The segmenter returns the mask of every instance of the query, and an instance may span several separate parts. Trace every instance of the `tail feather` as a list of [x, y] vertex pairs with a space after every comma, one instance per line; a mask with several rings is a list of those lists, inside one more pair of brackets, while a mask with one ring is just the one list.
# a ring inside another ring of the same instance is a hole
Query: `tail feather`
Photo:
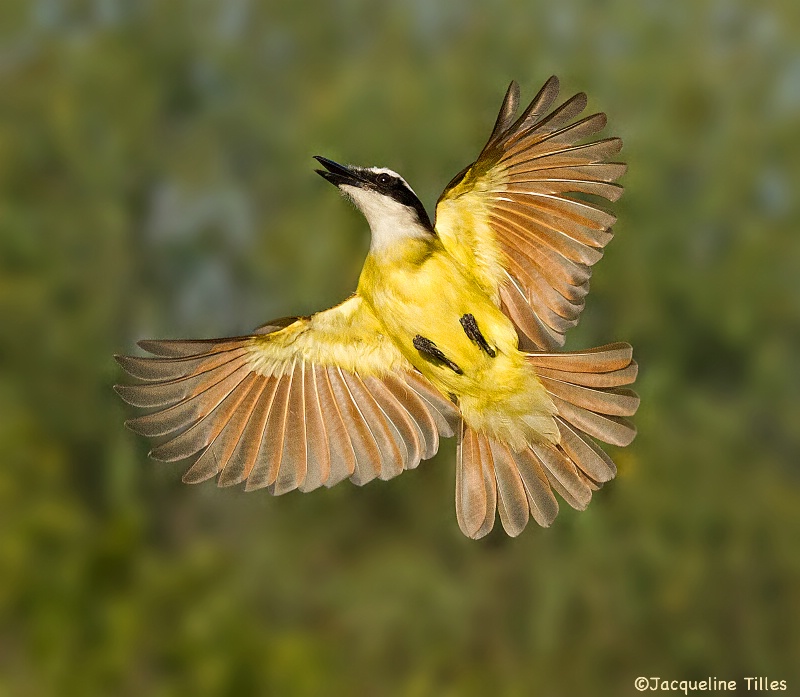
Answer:
[[619, 342], [577, 352], [549, 353], [528, 353], [528, 359], [533, 366], [569, 372], [604, 373], [620, 370], [628, 367], [632, 361], [632, 348], [628, 343]]
[[496, 515], [498, 496], [495, 481], [495, 476], [494, 464], [491, 459], [484, 459], [481, 464], [481, 468], [486, 496], [486, 508], [484, 518], [480, 526], [475, 534], [475, 540], [485, 536], [493, 529]]
[[575, 385], [597, 388], [616, 387], [631, 384], [635, 381], [638, 373], [638, 364], [632, 360], [627, 367], [617, 370], [593, 373], [589, 372], [575, 372], [564, 369], [556, 370], [536, 365], [536, 372], [542, 378], [549, 378], [563, 382], [569, 382]]
[[559, 494], [574, 508], [584, 510], [591, 500], [592, 492], [580, 476], [577, 466], [567, 454], [561, 449], [548, 444], [541, 444], [535, 443], [530, 447], [543, 465], [547, 478]]
[[483, 537], [492, 530], [496, 516], [498, 500], [496, 477], [491, 450], [486, 436], [465, 426], [462, 420], [457, 449], [456, 478], [456, 511], [459, 527], [466, 536], [475, 539]]
[[621, 447], [629, 445], [637, 433], [636, 426], [625, 418], [600, 414], [563, 400], [553, 395], [552, 399], [557, 408], [559, 415], [574, 426], [591, 436], [607, 443]]
[[637, 411], [640, 399], [634, 391], [624, 388], [636, 379], [638, 368], [632, 357], [632, 347], [625, 343], [616, 343], [580, 352], [564, 353], [529, 353], [527, 359], [537, 372], [543, 385], [551, 397], [561, 419], [581, 431], [604, 442], [619, 446], [627, 446], [636, 435], [636, 427], [624, 417], [632, 416]]
[[[487, 494], [483, 472], [482, 463], [478, 448], [478, 433], [471, 429], [465, 429], [462, 422], [462, 427], [457, 448], [456, 477], [456, 495], [455, 499], [457, 519], [462, 532], [469, 537], [476, 537], [476, 533], [481, 527], [486, 517], [487, 505]], [[494, 509], [491, 516], [494, 517]]]
[[601, 483], [609, 481], [615, 477], [617, 470], [616, 466], [612, 459], [598, 446], [594, 442], [558, 416], [556, 420], [561, 437], [560, 446], [587, 476], [596, 482]]
[[514, 537], [520, 534], [527, 524], [531, 506], [518, 468], [508, 445], [484, 437], [480, 439], [482, 456], [493, 461], [497, 485], [497, 492], [498, 510], [503, 528], [509, 536]]
[[466, 536], [477, 539], [487, 534], [492, 528], [497, 508], [504, 530], [511, 536], [519, 535], [531, 517], [542, 527], [550, 526], [560, 509], [554, 491], [574, 509], [583, 510], [588, 505], [595, 490], [615, 476], [617, 470], [613, 461], [593, 439], [619, 446], [629, 445], [636, 433], [636, 428], [626, 417], [634, 415], [639, 405], [639, 399], [635, 392], [625, 387], [635, 380], [638, 370], [629, 344], [618, 343], [577, 353], [534, 353], [527, 356], [558, 412], [554, 415], [560, 440], [555, 444], [542, 440], [518, 451], [481, 431], [474, 430], [463, 423], [459, 439], [456, 484], [456, 506], [459, 525]]
[[637, 411], [640, 401], [638, 395], [630, 389], [622, 388], [608, 388], [603, 390], [591, 388], [557, 380], [542, 377], [541, 381], [549, 393], [577, 406], [602, 414], [620, 416], [631, 416]]
[[543, 527], [549, 527], [552, 522], [558, 514], [559, 505], [548, 484], [548, 478], [541, 461], [535, 455], [530, 448], [513, 454], [516, 464], [519, 469], [530, 507], [531, 515], [538, 524]]

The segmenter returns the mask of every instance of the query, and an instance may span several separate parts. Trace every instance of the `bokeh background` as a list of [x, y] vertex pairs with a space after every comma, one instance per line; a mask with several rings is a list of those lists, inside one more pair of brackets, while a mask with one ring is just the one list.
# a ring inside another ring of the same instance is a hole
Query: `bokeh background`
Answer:
[[[257, 2], [249, 0], [86, 1], [9, 0], [0, 8], [0, 695], [633, 695], [636, 676], [735, 679], [758, 675], [788, 681], [788, 694], [800, 694], [800, 175], [800, 4], [791, 0], [674, 2], [475, 0], [388, 2]], [[280, 497], [180, 484], [181, 469], [146, 460], [147, 445], [121, 426], [129, 413], [110, 388], [123, 378], [111, 354], [134, 351], [139, 337], [230, 336], [277, 316], [310, 313], [344, 299], [354, 287], [369, 240], [365, 223], [313, 170], [315, 153], [354, 163], [387, 165], [403, 173], [431, 209], [443, 185], [483, 146], [510, 78], [519, 80], [528, 99], [555, 72], [569, 94], [586, 89], [592, 109], [605, 110], [629, 164], [615, 238], [595, 273], [582, 324], [569, 335], [568, 349], [629, 340], [641, 364], [639, 438], [617, 453], [620, 475], [580, 514], [566, 507], [549, 531], [531, 526], [514, 541], [498, 530], [482, 542], [464, 540], [455, 522], [453, 443], [434, 460], [391, 482]]]

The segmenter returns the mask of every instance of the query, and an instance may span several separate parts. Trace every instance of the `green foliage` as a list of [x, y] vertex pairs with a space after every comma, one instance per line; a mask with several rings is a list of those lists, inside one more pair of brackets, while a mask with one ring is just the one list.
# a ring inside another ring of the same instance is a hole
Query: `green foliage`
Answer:
[[[737, 679], [764, 674], [800, 689], [800, 363], [800, 246], [797, 192], [800, 186], [800, 6], [788, 0], [675, 3], [463, 1], [289, 3], [209, 0], [155, 2], [34, 0], [0, 7], [0, 518], [0, 695], [215, 695], [228, 694], [589, 695], [630, 694], [636, 676]], [[453, 448], [396, 481], [281, 497], [181, 485], [177, 468], [147, 461], [145, 443], [122, 429], [127, 413], [110, 388], [121, 376], [111, 357], [144, 337], [226, 335], [247, 330], [273, 317], [314, 312], [345, 297], [354, 286], [367, 244], [366, 224], [313, 173], [312, 154], [398, 169], [431, 207], [443, 185], [480, 150], [511, 77], [531, 96], [551, 73], [559, 74], [567, 92], [587, 90], [591, 106], [608, 112], [611, 133], [623, 136], [629, 169], [615, 240], [596, 270], [586, 312], [567, 347], [631, 340], [641, 365], [639, 439], [616, 455], [621, 474], [583, 514], [564, 509], [551, 530], [530, 529], [513, 541], [497, 531], [478, 544], [461, 538], [453, 510]]]

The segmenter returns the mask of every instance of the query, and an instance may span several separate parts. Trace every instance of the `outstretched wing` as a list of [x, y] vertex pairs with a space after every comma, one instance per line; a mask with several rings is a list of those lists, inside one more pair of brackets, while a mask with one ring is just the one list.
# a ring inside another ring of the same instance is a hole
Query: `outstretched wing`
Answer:
[[208, 340], [144, 341], [139, 345], [156, 357], [116, 357], [125, 370], [143, 382], [135, 385], [121, 385], [114, 387], [128, 404], [155, 410], [126, 423], [135, 433], [161, 440], [150, 453], [155, 459], [167, 461], [195, 458], [183, 480], [196, 483], [218, 474], [220, 487], [246, 481], [247, 490], [264, 487], [276, 495], [295, 489], [309, 491], [322, 485], [331, 486], [348, 477], [359, 486], [377, 477], [387, 480], [436, 453], [440, 435], [451, 436], [459, 418], [456, 408], [404, 359], [394, 345], [381, 334], [378, 321], [356, 294], [338, 306], [307, 318], [289, 318], [266, 325], [250, 336]]
[[548, 113], [560, 89], [557, 78], [551, 77], [518, 119], [514, 120], [519, 100], [518, 84], [511, 82], [491, 136], [475, 162], [463, 170], [448, 185], [437, 203], [435, 228], [445, 247], [468, 268], [475, 270], [477, 280], [513, 320], [521, 335], [522, 348], [544, 350], [563, 345], [565, 332], [576, 323], [583, 308], [592, 265], [599, 260], [612, 235], [611, 226], [617, 219], [601, 207], [571, 194], [598, 196], [615, 202], [624, 191], [613, 182], [625, 172], [625, 164], [606, 161], [622, 148], [619, 137], [583, 142], [606, 126], [606, 117], [602, 112], [574, 121], [587, 105], [586, 94], [579, 93]]

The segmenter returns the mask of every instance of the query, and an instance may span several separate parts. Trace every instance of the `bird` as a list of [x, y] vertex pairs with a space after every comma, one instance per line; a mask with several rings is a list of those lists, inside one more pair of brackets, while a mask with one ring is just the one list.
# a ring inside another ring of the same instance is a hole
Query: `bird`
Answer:
[[619, 137], [596, 138], [608, 121], [602, 112], [579, 118], [588, 104], [582, 91], [555, 107], [560, 83], [553, 75], [518, 117], [520, 87], [512, 80], [491, 133], [478, 157], [450, 181], [436, 203], [434, 221], [406, 179], [389, 168], [345, 165], [318, 155], [319, 173], [365, 216], [372, 237], [356, 291], [340, 304], [310, 316], [275, 319], [246, 335], [212, 339], [142, 340], [138, 345], [151, 356], [117, 355], [115, 360], [138, 382], [114, 386], [125, 403], [148, 411], [125, 422], [131, 430], [156, 442], [149, 455], [159, 461], [190, 461], [182, 481], [195, 484], [215, 477], [219, 487], [244, 483], [247, 491], [266, 488], [272, 495], [330, 487], [346, 479], [360, 486], [375, 479], [388, 480], [434, 456], [442, 438], [456, 436], [455, 505], [457, 525], [468, 538], [481, 539], [493, 529], [497, 515], [506, 534], [517, 537], [531, 520], [548, 528], [560, 510], [558, 497], [575, 509], [584, 510], [597, 489], [616, 475], [616, 465], [597, 441], [624, 448], [634, 439], [639, 396], [630, 388], [639, 370], [629, 343], [619, 342], [579, 351], [562, 351], [566, 332], [577, 323], [584, 306], [592, 270], [611, 238], [616, 217], [596, 200], [617, 201], [624, 189], [617, 183], [627, 166], [613, 159], [623, 146]]

